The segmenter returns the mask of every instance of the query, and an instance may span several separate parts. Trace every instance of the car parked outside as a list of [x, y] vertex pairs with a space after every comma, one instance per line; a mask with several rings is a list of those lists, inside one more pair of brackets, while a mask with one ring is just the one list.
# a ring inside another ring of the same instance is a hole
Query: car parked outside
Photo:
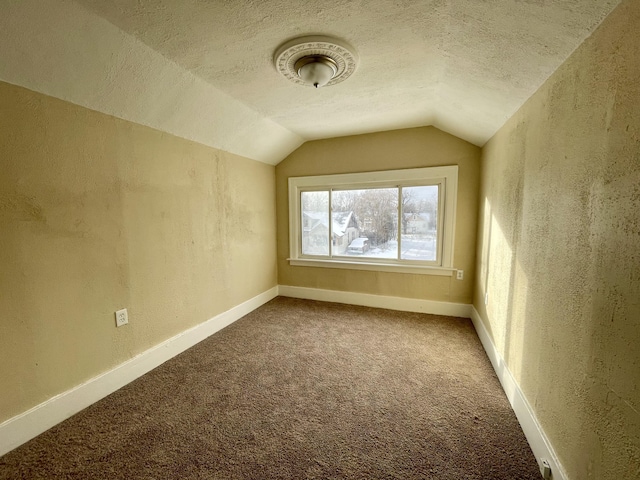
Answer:
[[369, 242], [368, 238], [364, 237], [360, 237], [353, 240], [348, 246], [347, 253], [351, 253], [362, 254], [369, 250]]

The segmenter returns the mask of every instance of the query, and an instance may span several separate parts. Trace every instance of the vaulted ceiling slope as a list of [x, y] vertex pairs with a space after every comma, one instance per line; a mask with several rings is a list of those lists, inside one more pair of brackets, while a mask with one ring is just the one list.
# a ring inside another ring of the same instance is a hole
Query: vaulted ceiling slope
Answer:
[[[0, 7], [0, 80], [5, 81], [230, 152], [275, 165], [306, 140], [418, 126], [433, 125], [479, 146], [484, 144], [618, 4], [619, 0], [426, 0], [325, 0], [223, 1], [175, 0], [5, 0]], [[273, 53], [282, 43], [295, 37], [315, 34], [330, 35], [346, 41], [355, 47], [361, 60], [355, 73], [344, 83], [316, 90], [291, 83], [274, 70]]]

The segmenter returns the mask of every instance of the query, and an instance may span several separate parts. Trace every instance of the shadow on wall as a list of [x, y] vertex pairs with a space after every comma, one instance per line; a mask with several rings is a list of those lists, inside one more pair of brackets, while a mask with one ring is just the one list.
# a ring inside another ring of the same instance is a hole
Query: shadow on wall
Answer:
[[518, 156], [489, 144], [483, 162], [481, 207], [478, 239], [479, 273], [474, 302], [495, 344], [571, 478], [630, 479], [640, 476], [640, 357], [637, 346], [640, 342], [640, 233], [640, 168], [627, 156], [625, 169], [620, 165], [621, 157], [613, 154], [603, 159], [595, 152], [588, 156], [525, 155]]
[[[640, 22], [640, 1], [623, 0], [593, 33], [483, 148], [478, 245], [478, 280], [473, 302], [571, 479], [623, 480], [640, 478], [640, 242], [640, 116], [636, 115], [640, 99], [640, 60], [636, 37]], [[483, 305], [486, 291], [489, 295], [488, 305]]]

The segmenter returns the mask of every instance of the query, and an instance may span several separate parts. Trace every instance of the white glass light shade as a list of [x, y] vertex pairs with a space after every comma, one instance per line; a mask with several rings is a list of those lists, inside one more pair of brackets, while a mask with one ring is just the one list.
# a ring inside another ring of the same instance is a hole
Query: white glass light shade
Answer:
[[317, 88], [325, 85], [334, 77], [337, 72], [337, 65], [331, 58], [323, 56], [312, 56], [308, 57], [304, 57], [297, 61], [295, 67], [300, 78], [306, 83], [312, 85]]
[[[275, 69], [294, 84], [307, 86], [330, 86], [338, 84], [352, 75], [356, 70], [358, 58], [354, 48], [343, 41], [331, 37], [314, 35], [296, 38], [288, 41], [279, 47], [276, 51], [273, 58]], [[307, 64], [317, 64], [307, 66]]]

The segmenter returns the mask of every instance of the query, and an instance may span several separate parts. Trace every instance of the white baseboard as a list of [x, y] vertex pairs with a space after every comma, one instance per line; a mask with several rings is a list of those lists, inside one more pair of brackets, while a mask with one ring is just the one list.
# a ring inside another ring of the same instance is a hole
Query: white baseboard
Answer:
[[400, 297], [385, 296], [353, 292], [349, 292], [292, 286], [280, 285], [278, 293], [282, 296], [364, 306], [397, 310], [467, 318], [471, 318], [471, 305]]
[[472, 305], [320, 289], [279, 285], [245, 302], [165, 341], [114, 368], [48, 400], [39, 405], [0, 424], [0, 456], [10, 451], [122, 387], [239, 319], [279, 295], [290, 297], [432, 314], [471, 318], [477, 333], [521, 425], [539, 465], [544, 460], [549, 461], [553, 474], [553, 480], [569, 480], [543, 430], [540, 426], [530, 406], [494, 344], [476, 310]]
[[234, 307], [151, 348], [116, 367], [46, 401], [21, 414], [7, 420], [0, 425], [0, 456], [10, 451], [115, 391], [232, 323], [279, 295], [277, 286]]
[[559, 461], [556, 454], [523, 393], [494, 344], [480, 316], [475, 307], [471, 305], [471, 318], [477, 333], [499, 379], [534, 454], [540, 467], [545, 459], [551, 468], [553, 480], [569, 480]]

